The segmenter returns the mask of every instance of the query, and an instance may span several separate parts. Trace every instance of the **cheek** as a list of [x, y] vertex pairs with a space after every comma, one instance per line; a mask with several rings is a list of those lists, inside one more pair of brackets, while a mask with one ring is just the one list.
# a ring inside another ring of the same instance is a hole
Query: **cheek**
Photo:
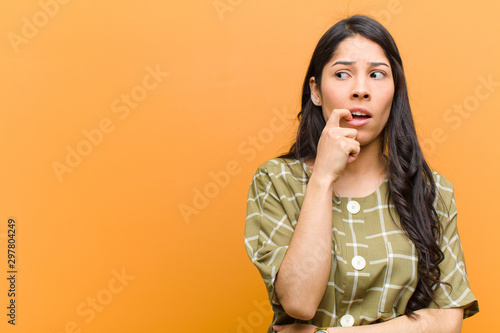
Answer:
[[328, 120], [332, 111], [335, 109], [341, 108], [343, 103], [341, 101], [341, 94], [339, 94], [339, 89], [327, 85], [322, 87], [322, 110], [325, 121], [329, 121]]
[[341, 87], [326, 87], [322, 92], [323, 103], [324, 107], [328, 108], [331, 112], [334, 108], [341, 108], [345, 106], [345, 91], [344, 93], [345, 88]]
[[380, 108], [381, 114], [381, 120], [385, 127], [385, 125], [390, 115], [394, 94], [394, 90], [390, 88], [380, 93], [380, 99], [379, 99], [381, 110]]
[[382, 95], [381, 101], [382, 100], [385, 107], [386, 108], [390, 109], [392, 105], [392, 103], [394, 96], [394, 88], [389, 88], [391, 89], [387, 89]]

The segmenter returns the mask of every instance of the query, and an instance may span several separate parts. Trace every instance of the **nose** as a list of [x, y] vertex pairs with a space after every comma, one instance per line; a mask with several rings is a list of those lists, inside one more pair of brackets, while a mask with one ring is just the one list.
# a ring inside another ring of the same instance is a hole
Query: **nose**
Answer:
[[354, 84], [351, 97], [352, 99], [356, 99], [369, 100], [371, 97], [371, 95], [368, 88], [366, 80], [363, 78], [359, 78], [356, 80], [354, 80]]

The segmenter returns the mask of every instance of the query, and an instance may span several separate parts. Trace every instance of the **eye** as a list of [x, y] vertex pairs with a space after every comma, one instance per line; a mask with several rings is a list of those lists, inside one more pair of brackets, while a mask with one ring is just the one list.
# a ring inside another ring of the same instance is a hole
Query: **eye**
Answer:
[[335, 76], [340, 79], [347, 79], [349, 75], [347, 72], [338, 72], [334, 74], [336, 75]]
[[377, 79], [381, 79], [385, 77], [387, 75], [384, 72], [380, 71], [375, 71], [370, 74], [370, 77]]

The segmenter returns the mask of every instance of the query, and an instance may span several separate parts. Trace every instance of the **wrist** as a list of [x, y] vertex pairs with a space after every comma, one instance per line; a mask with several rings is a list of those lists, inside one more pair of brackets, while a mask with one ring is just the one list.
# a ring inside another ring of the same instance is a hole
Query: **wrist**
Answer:
[[333, 195], [334, 189], [334, 184], [337, 180], [337, 178], [331, 177], [322, 177], [317, 174], [313, 173], [310, 178], [308, 183], [308, 187], [310, 186], [320, 191], [326, 191], [330, 196]]

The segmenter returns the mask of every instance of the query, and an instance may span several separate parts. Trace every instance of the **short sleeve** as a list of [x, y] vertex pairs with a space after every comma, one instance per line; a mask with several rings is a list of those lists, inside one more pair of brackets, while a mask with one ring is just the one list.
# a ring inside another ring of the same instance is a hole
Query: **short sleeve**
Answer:
[[276, 175], [264, 168], [259, 168], [255, 173], [248, 192], [247, 207], [247, 214], [245, 228], [245, 242], [247, 254], [253, 263], [258, 269], [265, 283], [271, 304], [274, 306], [279, 304], [274, 288], [274, 282], [277, 274], [287, 250], [294, 231], [292, 224], [280, 197], [287, 202], [286, 195], [276, 189], [280, 184], [277, 180]]
[[436, 183], [439, 192], [444, 204], [440, 207], [446, 207], [443, 211], [438, 208], [437, 211], [443, 225], [443, 231], [441, 249], [444, 255], [444, 260], [440, 263], [441, 275], [440, 279], [443, 283], [436, 290], [434, 302], [429, 306], [432, 308], [445, 308], [464, 307], [464, 318], [469, 317], [479, 312], [478, 301], [471, 291], [467, 274], [464, 256], [457, 225], [457, 213], [453, 188], [452, 184], [445, 180], [442, 180]]

